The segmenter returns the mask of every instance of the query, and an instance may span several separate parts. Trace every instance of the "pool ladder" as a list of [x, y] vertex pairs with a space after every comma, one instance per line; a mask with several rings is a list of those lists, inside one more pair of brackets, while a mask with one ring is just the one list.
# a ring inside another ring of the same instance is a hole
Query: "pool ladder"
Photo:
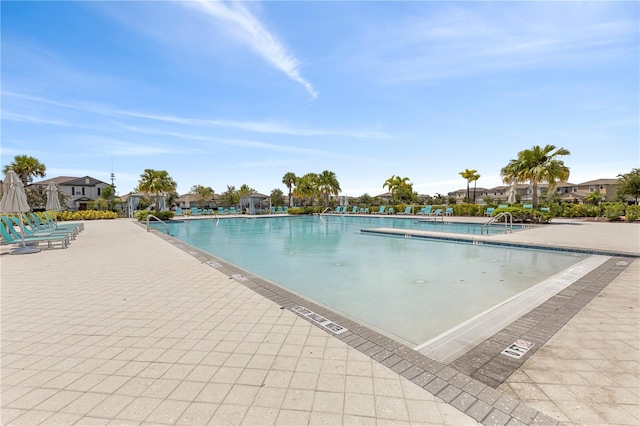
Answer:
[[513, 218], [511, 212], [502, 212], [493, 217], [483, 225], [481, 230], [481, 234], [484, 234], [485, 228], [488, 236], [489, 232], [489, 227], [493, 224], [498, 222], [499, 220], [504, 218], [505, 229], [504, 233], [512, 233], [513, 225]]
[[168, 235], [172, 235], [170, 233], [170, 226], [166, 223], [157, 217], [157, 216], [150, 214], [146, 217], [146, 228], [148, 233], [150, 230], [150, 226], [149, 222], [150, 218], [154, 218], [157, 221], [161, 222], [166, 228], [166, 232]]

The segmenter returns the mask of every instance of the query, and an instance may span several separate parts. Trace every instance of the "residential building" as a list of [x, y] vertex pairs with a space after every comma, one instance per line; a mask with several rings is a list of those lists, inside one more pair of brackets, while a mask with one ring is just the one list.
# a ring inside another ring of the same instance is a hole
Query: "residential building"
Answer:
[[109, 184], [89, 176], [77, 177], [60, 176], [33, 183], [28, 187], [34, 187], [39, 191], [45, 191], [49, 183], [52, 182], [57, 186], [59, 192], [65, 195], [65, 205], [62, 206], [63, 210], [86, 210], [90, 201], [97, 200], [100, 196], [103, 189], [109, 185]]

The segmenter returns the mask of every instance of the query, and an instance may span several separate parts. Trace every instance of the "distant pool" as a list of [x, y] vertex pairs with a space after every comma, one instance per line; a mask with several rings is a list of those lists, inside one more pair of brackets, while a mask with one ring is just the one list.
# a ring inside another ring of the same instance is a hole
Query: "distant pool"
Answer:
[[218, 220], [190, 220], [170, 225], [174, 237], [330, 308], [408, 344], [419, 345], [515, 295], [585, 259], [588, 255], [530, 250], [417, 239], [377, 237], [361, 233], [360, 229], [374, 227], [419, 228], [424, 224], [412, 220], [381, 217], [325, 216], [228, 218]]

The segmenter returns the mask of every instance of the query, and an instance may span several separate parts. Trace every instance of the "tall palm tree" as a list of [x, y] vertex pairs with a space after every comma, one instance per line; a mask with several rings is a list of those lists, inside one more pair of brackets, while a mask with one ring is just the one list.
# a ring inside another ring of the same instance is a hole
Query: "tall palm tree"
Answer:
[[328, 207], [329, 203], [329, 195], [338, 195], [341, 190], [340, 186], [335, 173], [331, 171], [325, 170], [318, 177], [318, 190], [323, 194], [324, 198], [324, 208]]
[[474, 191], [473, 202], [475, 205], [476, 201], [476, 196], [477, 180], [482, 176], [478, 173], [476, 173], [472, 175], [470, 180], [474, 182]]
[[175, 191], [177, 186], [176, 182], [170, 177], [167, 171], [161, 170], [145, 169], [144, 173], [140, 175], [138, 189], [143, 192], [152, 193], [156, 194], [156, 212], [159, 207], [159, 199], [162, 194], [164, 194]]
[[527, 181], [531, 183], [533, 191], [532, 202], [534, 208], [538, 207], [538, 185], [543, 182], [548, 182], [550, 194], [555, 186], [558, 181], [565, 181], [569, 179], [570, 169], [557, 157], [562, 156], [570, 155], [570, 151], [564, 148], [558, 148], [553, 145], [547, 145], [543, 148], [537, 145], [527, 150], [519, 151], [517, 159], [513, 159], [501, 171], [501, 176], [504, 182], [523, 183]]
[[282, 179], [282, 183], [285, 184], [288, 189], [289, 193], [289, 207], [293, 206], [292, 188], [295, 184], [296, 186], [297, 176], [292, 172], [286, 172]]
[[393, 175], [383, 183], [383, 188], [388, 188], [388, 189], [392, 196], [392, 202], [395, 206], [396, 199], [395, 201], [395, 195], [397, 191], [403, 187], [409, 187], [409, 177], [402, 177]]
[[12, 169], [20, 178], [25, 187], [32, 182], [34, 177], [45, 177], [46, 166], [33, 157], [26, 155], [16, 155], [13, 162], [3, 168], [3, 173], [6, 174], [9, 169]]
[[477, 172], [477, 170], [471, 169], [466, 169], [463, 171], [458, 173], [467, 181], [466, 200], [466, 202], [469, 202], [471, 198], [470, 197], [470, 188], [469, 190], [470, 183], [473, 179], [475, 175]]

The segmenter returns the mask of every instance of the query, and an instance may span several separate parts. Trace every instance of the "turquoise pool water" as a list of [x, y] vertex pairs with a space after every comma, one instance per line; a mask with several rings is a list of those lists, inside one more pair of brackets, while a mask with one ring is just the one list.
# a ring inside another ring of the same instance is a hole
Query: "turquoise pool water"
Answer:
[[375, 217], [323, 216], [287, 217], [247, 218], [212, 220], [192, 220], [171, 224], [171, 233], [176, 238], [366, 324], [409, 344], [418, 345], [583, 260], [586, 255], [473, 245], [469, 244], [376, 236], [359, 233], [362, 228], [382, 227], [421, 228], [412, 220]]
[[[505, 223], [500, 223], [492, 224], [486, 227], [481, 224], [474, 223], [454, 222], [427, 220], [419, 220], [412, 225], [414, 229], [437, 232], [466, 234], [479, 235], [483, 234], [487, 235], [505, 233]], [[511, 230], [516, 231], [524, 229], [523, 225], [513, 225]]]

